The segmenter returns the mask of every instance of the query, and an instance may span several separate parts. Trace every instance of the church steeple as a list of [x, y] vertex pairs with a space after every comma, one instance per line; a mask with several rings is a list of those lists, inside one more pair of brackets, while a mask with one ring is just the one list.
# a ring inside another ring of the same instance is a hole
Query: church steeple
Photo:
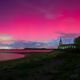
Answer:
[[62, 39], [60, 36], [59, 46], [63, 44]]

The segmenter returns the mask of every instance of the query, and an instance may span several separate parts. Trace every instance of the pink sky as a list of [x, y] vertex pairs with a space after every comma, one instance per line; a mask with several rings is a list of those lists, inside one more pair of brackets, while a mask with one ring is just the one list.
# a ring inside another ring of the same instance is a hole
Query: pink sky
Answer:
[[78, 33], [79, 35], [80, 31], [80, 3], [79, 5], [80, 1], [78, 0], [60, 0], [62, 1], [58, 0], [45, 0], [47, 1], [43, 0], [38, 1], [34, 0], [25, 0], [27, 1], [23, 0], [7, 0], [9, 1], [3, 0], [3, 1], [1, 0], [0, 3], [1, 4], [3, 5], [0, 5], [1, 9], [0, 7], [1, 12], [0, 17], [0, 32], [1, 36], [3, 34], [10, 35], [10, 36], [15, 38], [16, 39], [30, 41], [47, 41], [55, 39], [59, 37], [61, 32], [63, 33], [67, 33], [69, 34], [74, 33]]

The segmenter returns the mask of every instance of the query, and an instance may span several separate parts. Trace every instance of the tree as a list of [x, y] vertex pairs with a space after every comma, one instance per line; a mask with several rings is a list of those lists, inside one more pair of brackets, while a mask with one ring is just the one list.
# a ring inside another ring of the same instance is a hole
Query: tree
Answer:
[[75, 37], [74, 44], [75, 44], [77, 49], [80, 49], [80, 36], [76, 38]]
[[80, 45], [80, 36], [76, 38], [75, 37], [74, 43], [78, 45]]

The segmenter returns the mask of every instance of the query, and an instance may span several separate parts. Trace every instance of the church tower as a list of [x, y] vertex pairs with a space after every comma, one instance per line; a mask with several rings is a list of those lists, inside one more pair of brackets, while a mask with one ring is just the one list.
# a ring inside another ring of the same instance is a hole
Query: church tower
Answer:
[[58, 49], [60, 49], [62, 44], [63, 44], [62, 39], [61, 37], [60, 37]]
[[62, 39], [60, 36], [59, 46], [63, 44]]

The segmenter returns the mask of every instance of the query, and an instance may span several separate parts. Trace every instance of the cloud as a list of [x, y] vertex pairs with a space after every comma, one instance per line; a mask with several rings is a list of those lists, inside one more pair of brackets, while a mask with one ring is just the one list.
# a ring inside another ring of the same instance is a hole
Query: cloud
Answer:
[[[50, 7], [45, 9], [43, 8], [41, 8], [41, 6], [34, 5], [33, 3], [26, 1], [18, 1], [18, 3], [24, 7], [26, 7], [26, 11], [28, 7], [29, 8], [30, 8], [37, 11], [38, 12], [47, 19], [56, 19], [57, 18], [59, 14], [55, 13], [52, 13], [50, 10], [49, 11]], [[16, 0], [16, 1], [17, 1], [18, 0]], [[46, 2], [46, 1], [45, 0], [45, 2]], [[52, 8], [53, 7], [51, 7], [51, 8]], [[56, 14], [57, 14], [57, 15], [56, 16]]]
[[74, 39], [79, 36], [80, 36], [80, 33], [68, 33], [58, 32], [58, 33], [62, 39], [64, 44], [67, 44], [74, 43]]
[[0, 43], [4, 43], [9, 44], [15, 41], [15, 40], [12, 36], [5, 34], [0, 34]]
[[80, 36], [80, 33], [69, 33], [57, 32], [62, 38], [74, 38]]

